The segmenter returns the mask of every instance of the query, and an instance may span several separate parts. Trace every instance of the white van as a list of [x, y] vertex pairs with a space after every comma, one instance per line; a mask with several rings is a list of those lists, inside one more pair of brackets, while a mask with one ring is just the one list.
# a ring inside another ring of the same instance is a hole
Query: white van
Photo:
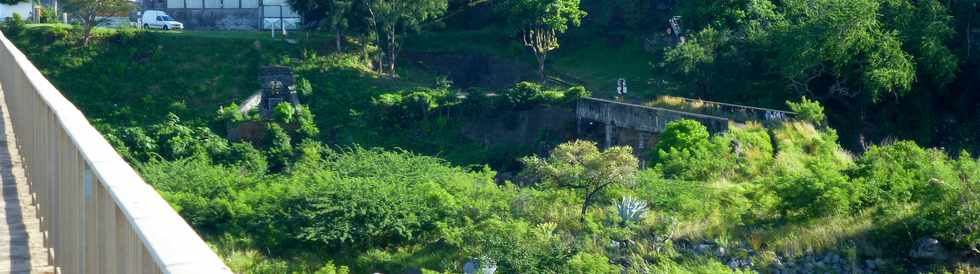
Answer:
[[145, 29], [156, 28], [165, 30], [178, 29], [183, 29], [184, 27], [182, 23], [178, 22], [164, 12], [157, 10], [147, 10], [143, 12], [141, 17], [143, 26]]

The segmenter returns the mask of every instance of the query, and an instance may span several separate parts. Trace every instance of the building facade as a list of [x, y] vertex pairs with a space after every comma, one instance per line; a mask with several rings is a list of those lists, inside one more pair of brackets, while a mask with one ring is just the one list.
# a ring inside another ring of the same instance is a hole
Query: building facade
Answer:
[[293, 10], [285, 0], [143, 0], [142, 5], [145, 9], [162, 10], [184, 24], [186, 28], [193, 29], [249, 30], [259, 30], [278, 29], [282, 27], [289, 29], [295, 29], [299, 27], [301, 22], [300, 16]]

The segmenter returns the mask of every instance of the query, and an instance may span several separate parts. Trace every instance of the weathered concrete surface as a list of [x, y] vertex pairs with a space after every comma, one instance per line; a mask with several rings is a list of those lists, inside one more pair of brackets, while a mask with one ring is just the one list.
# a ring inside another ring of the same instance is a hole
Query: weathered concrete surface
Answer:
[[689, 119], [698, 121], [705, 125], [711, 133], [725, 132], [728, 128], [729, 119], [721, 117], [685, 112], [620, 102], [595, 98], [587, 97], [579, 100], [576, 110], [576, 116], [580, 119], [590, 120], [612, 125], [612, 126], [653, 133], [661, 133], [669, 122], [681, 119]]
[[210, 29], [233, 30], [258, 30], [260, 25], [260, 9], [256, 8], [240, 8], [236, 9], [230, 8], [213, 9], [195, 8], [180, 8], [176, 9], [163, 9], [165, 12], [184, 24], [187, 29]]

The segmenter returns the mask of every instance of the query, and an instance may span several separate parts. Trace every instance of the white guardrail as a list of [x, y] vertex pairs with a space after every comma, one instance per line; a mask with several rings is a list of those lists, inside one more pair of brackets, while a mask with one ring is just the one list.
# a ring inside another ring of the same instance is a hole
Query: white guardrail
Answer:
[[66, 99], [11, 42], [0, 33], [0, 83], [10, 114], [17, 142], [31, 188], [38, 206], [41, 227], [45, 232], [45, 246], [54, 250], [53, 263], [64, 273], [88, 273], [92, 274], [113, 273], [232, 273], [192, 228], [174, 211], [170, 205], [129, 166], [75, 106]]

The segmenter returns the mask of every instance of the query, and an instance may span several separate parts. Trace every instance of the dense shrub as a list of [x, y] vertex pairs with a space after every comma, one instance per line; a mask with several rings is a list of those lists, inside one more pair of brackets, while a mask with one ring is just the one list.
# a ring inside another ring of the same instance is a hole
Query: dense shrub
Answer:
[[810, 100], [803, 96], [799, 102], [795, 102], [787, 101], [786, 103], [790, 110], [796, 113], [798, 119], [819, 126], [826, 125], [826, 116], [824, 113], [824, 108], [818, 101]]
[[848, 212], [860, 203], [865, 191], [861, 185], [854, 184], [839, 170], [830, 162], [814, 160], [805, 162], [805, 169], [796, 174], [789, 174], [765, 178], [765, 183], [769, 185], [780, 199], [778, 207], [784, 217], [793, 218], [810, 218], [844, 213]]
[[203, 157], [193, 157], [174, 161], [152, 160], [138, 166], [140, 172], [146, 181], [151, 185], [192, 225], [199, 230], [207, 232], [235, 231], [237, 217], [249, 206], [240, 204], [234, 194], [240, 190], [252, 188], [261, 180], [251, 173], [244, 173], [238, 166], [225, 166], [215, 165]]
[[[297, 248], [310, 245], [363, 251], [371, 249], [433, 242], [447, 238], [458, 238], [451, 232], [468, 221], [479, 221], [507, 212], [510, 196], [492, 182], [492, 174], [480, 172], [468, 172], [448, 166], [436, 158], [418, 156], [403, 152], [389, 152], [356, 148], [342, 151], [322, 150], [322, 157], [310, 157], [300, 166], [290, 169], [288, 177], [269, 181], [242, 193], [239, 199], [254, 208], [242, 221], [251, 233], [266, 246], [274, 249]], [[307, 150], [305, 143], [300, 150]]]
[[225, 163], [234, 166], [241, 167], [242, 171], [247, 173], [260, 175], [266, 173], [268, 166], [268, 162], [266, 156], [259, 150], [248, 143], [235, 143], [231, 145], [228, 155], [225, 159], [220, 159]]
[[611, 264], [609, 258], [600, 254], [593, 254], [584, 252], [580, 252], [571, 258], [567, 265], [565, 270], [561, 273], [576, 274], [610, 274], [621, 273], [622, 269], [620, 266]]
[[870, 189], [864, 199], [871, 205], [883, 205], [915, 201], [921, 200], [934, 186], [930, 186], [930, 181], [937, 180], [948, 182], [953, 182], [958, 180], [949, 159], [944, 152], [933, 149], [923, 149], [913, 142], [909, 141], [901, 141], [890, 145], [880, 146], [872, 146], [857, 162], [857, 168], [853, 176], [857, 177], [855, 183], [864, 185]]
[[710, 135], [706, 127], [695, 120], [681, 119], [682, 120], [673, 121], [667, 124], [657, 144], [657, 150], [668, 151], [672, 149], [679, 150], [695, 150], [708, 146]]
[[930, 190], [930, 194], [921, 198], [920, 207], [913, 221], [917, 229], [917, 233], [933, 236], [960, 249], [967, 250], [980, 250], [980, 159], [973, 159], [969, 153], [964, 152], [951, 164], [954, 170], [954, 177], [943, 179], [934, 178], [929, 180], [927, 186]]
[[314, 195], [307, 196], [306, 201], [311, 204], [300, 212], [305, 221], [297, 237], [321, 243], [329, 247], [353, 249], [396, 246], [419, 241], [434, 236], [430, 234], [438, 228], [455, 213], [459, 206], [446, 190], [434, 182], [425, 182], [412, 185], [371, 178], [352, 178], [348, 179], [321, 173], [305, 179], [310, 182], [297, 182], [310, 185]]
[[23, 33], [26, 28], [27, 21], [18, 13], [15, 12], [9, 17], [5, 19], [2, 25], [2, 30], [6, 36], [14, 37], [18, 36]]
[[301, 105], [296, 108], [296, 115], [295, 119], [298, 127], [296, 131], [300, 139], [313, 139], [317, 138], [320, 132], [319, 128], [316, 125], [314, 115], [311, 111], [310, 108], [304, 105]]
[[272, 165], [270, 167], [274, 170], [281, 170], [287, 166], [293, 157], [293, 150], [292, 139], [283, 127], [276, 123], [268, 123], [267, 126], [268, 134], [267, 143], [265, 146], [267, 153]]
[[544, 93], [544, 89], [540, 84], [529, 82], [519, 82], [513, 87], [504, 91], [503, 95], [514, 109], [519, 110], [525, 110], [533, 108], [540, 102], [543, 91]]
[[[491, 263], [497, 265], [497, 271], [504, 273], [558, 273], [573, 256], [574, 250], [569, 241], [557, 231], [554, 223], [546, 223], [534, 225], [521, 221], [507, 221], [495, 219], [491, 219], [479, 226], [470, 228], [469, 232], [465, 234], [466, 244], [465, 251], [470, 257], [479, 259], [485, 263]], [[581, 257], [577, 263], [581, 263]]]
[[229, 148], [229, 144], [226, 139], [213, 133], [209, 128], [203, 127], [193, 127], [183, 124], [178, 116], [171, 113], [165, 122], [151, 126], [150, 131], [155, 137], [160, 149], [158, 153], [166, 159], [179, 159], [192, 156], [201, 155], [207, 157], [226, 154]]
[[582, 86], [574, 86], [567, 89], [564, 96], [567, 100], [575, 100], [583, 97], [587, 97], [591, 96], [591, 92], [584, 87]]
[[729, 148], [730, 143], [725, 143], [724, 139], [716, 138], [712, 139], [705, 126], [694, 120], [684, 119], [668, 123], [658, 142], [654, 159], [655, 168], [663, 173], [666, 178], [690, 180], [709, 180], [718, 178], [730, 172], [734, 166], [733, 157]]
[[273, 120], [279, 123], [284, 124], [289, 124], [293, 123], [296, 112], [295, 108], [289, 103], [281, 103], [276, 105], [273, 111]]
[[771, 137], [766, 129], [761, 124], [755, 123], [749, 123], [741, 127], [733, 127], [723, 134], [717, 137], [716, 143], [720, 145], [726, 144], [730, 144], [732, 153], [738, 173], [743, 178], [750, 180], [756, 177], [765, 176], [770, 172], [774, 159], [775, 152], [773, 146]]

